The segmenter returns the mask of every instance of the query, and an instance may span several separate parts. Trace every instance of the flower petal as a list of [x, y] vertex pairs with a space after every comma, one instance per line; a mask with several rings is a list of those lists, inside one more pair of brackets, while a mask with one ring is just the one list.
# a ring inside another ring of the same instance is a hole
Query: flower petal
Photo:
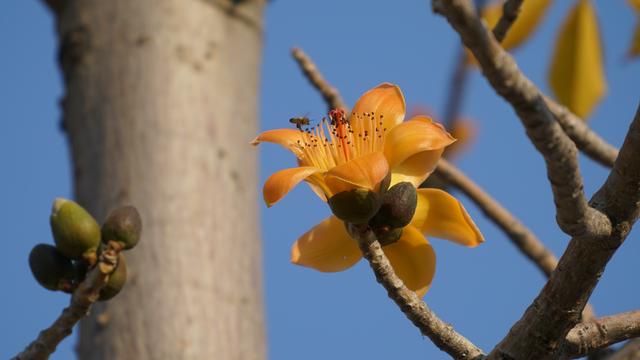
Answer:
[[550, 86], [558, 100], [583, 119], [589, 116], [595, 106], [601, 99], [606, 92], [607, 88], [603, 64], [603, 53], [596, 14], [590, 0], [579, 0], [564, 21], [557, 39], [549, 73]]
[[308, 267], [324, 272], [335, 272], [345, 270], [359, 261], [362, 256], [356, 241], [349, 236], [342, 221], [333, 216], [331, 216], [320, 223], [299, 238], [292, 247], [291, 252], [291, 262], [297, 265]]
[[395, 167], [391, 169], [392, 175], [390, 186], [392, 186], [400, 182], [411, 182], [415, 187], [419, 187], [428, 177], [433, 172], [436, 167], [438, 162], [442, 155], [444, 149], [440, 149], [438, 150], [424, 151], [416, 154], [410, 157]]
[[383, 123], [380, 127], [390, 129], [403, 121], [406, 109], [404, 98], [402, 92], [398, 86], [388, 83], [383, 83], [366, 92], [356, 103], [352, 110], [350, 121], [351, 126], [356, 134], [360, 134], [371, 127], [371, 116], [374, 116], [373, 129], [377, 126], [380, 121]]
[[284, 147], [295, 154], [297, 157], [301, 152], [301, 148], [298, 141], [302, 141], [303, 135], [301, 131], [297, 129], [288, 129], [285, 128], [281, 129], [275, 129], [266, 131], [259, 134], [251, 143], [254, 146], [264, 142], [268, 142], [278, 144]]
[[331, 196], [343, 191], [347, 191], [356, 188], [362, 188], [377, 191], [379, 184], [389, 172], [389, 167], [387, 161], [382, 152], [374, 152], [349, 161], [343, 164], [337, 166], [328, 171], [325, 177], [325, 182], [327, 186], [332, 192]]
[[628, 0], [629, 4], [634, 8], [636, 12], [640, 13], [640, 0]]
[[313, 167], [298, 167], [294, 168], [290, 168], [281, 170], [271, 175], [266, 181], [263, 188], [263, 194], [267, 207], [270, 207], [281, 199], [292, 189], [303, 180], [312, 175], [320, 172], [323, 170]]
[[442, 190], [433, 188], [417, 189], [418, 201], [416, 211], [412, 220], [411, 224], [427, 235], [449, 240], [465, 246], [474, 247], [485, 241], [484, 238], [471, 218], [460, 202], [454, 197]]
[[442, 149], [456, 141], [440, 124], [434, 122], [429, 118], [425, 116], [418, 116], [401, 124], [390, 130], [385, 139], [384, 148], [384, 153], [391, 168], [397, 166], [410, 157], [418, 153], [429, 150], [437, 150]]
[[384, 146], [384, 152], [392, 172], [392, 184], [402, 181], [408, 181], [418, 186], [425, 180], [434, 169], [445, 147], [456, 141], [440, 124], [434, 122], [426, 116], [418, 116], [393, 128], [386, 136]]
[[403, 281], [406, 286], [415, 292], [421, 297], [427, 292], [431, 284], [435, 271], [435, 254], [431, 246], [428, 241], [418, 230], [411, 226], [408, 226], [403, 229], [403, 233], [400, 239], [396, 242], [389, 245], [383, 246], [383, 250], [390, 261], [395, 272]]

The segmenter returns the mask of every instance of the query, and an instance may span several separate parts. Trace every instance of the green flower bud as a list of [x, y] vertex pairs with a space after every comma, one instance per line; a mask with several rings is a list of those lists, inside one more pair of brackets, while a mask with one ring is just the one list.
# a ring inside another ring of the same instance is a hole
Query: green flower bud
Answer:
[[117, 295], [125, 285], [127, 278], [127, 269], [125, 259], [122, 253], [118, 257], [118, 263], [114, 271], [110, 275], [109, 279], [106, 285], [101, 289], [98, 300], [101, 301], [105, 301], [110, 299]]
[[61, 290], [68, 291], [75, 276], [75, 269], [71, 261], [60, 253], [54, 246], [46, 244], [37, 244], [31, 251], [29, 257], [29, 262], [30, 268], [34, 277], [39, 284], [45, 288], [52, 291]]
[[374, 228], [388, 227], [389, 228], [402, 228], [409, 224], [415, 212], [417, 204], [417, 195], [415, 186], [408, 182], [401, 182], [391, 187], [382, 197], [382, 203], [379, 210], [370, 222], [370, 225]]
[[383, 246], [392, 244], [398, 241], [402, 234], [403, 228], [390, 228], [385, 227], [379, 228], [374, 230], [379, 243]]
[[95, 259], [96, 251], [100, 243], [100, 228], [96, 221], [86, 210], [76, 203], [69, 200], [59, 198], [54, 201], [50, 222], [56, 246], [63, 255], [71, 259], [78, 259], [84, 257]]
[[142, 224], [140, 216], [136, 208], [132, 206], [125, 206], [114, 210], [110, 213], [102, 228], [102, 241], [105, 243], [112, 240], [121, 243], [125, 249], [130, 249], [136, 246], [141, 237]]
[[374, 192], [365, 189], [357, 188], [352, 190], [339, 193], [329, 199], [328, 203], [334, 215], [340, 219], [348, 223], [359, 224], [367, 223], [372, 216], [377, 213], [380, 207], [380, 196]]

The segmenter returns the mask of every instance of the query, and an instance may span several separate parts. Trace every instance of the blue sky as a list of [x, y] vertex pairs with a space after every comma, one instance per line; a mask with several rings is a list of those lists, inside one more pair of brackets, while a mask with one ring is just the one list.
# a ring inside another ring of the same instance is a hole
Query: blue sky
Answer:
[[[56, 61], [56, 46], [52, 17], [38, 1], [11, 1], [0, 15], [0, 43], [4, 49], [0, 58], [0, 109], [5, 126], [0, 133], [0, 196], [4, 204], [0, 209], [4, 255], [0, 267], [5, 286], [0, 299], [1, 334], [0, 359], [14, 355], [57, 316], [68, 300], [67, 296], [42, 289], [32, 280], [27, 263], [28, 252], [35, 243], [51, 241], [47, 217], [54, 197], [71, 195], [71, 174], [66, 140], [59, 128], [59, 100], [63, 89]], [[316, 119], [324, 115], [325, 106], [318, 94], [308, 85], [288, 53], [291, 46], [300, 46], [312, 57], [326, 76], [339, 90], [350, 105], [366, 90], [386, 80], [402, 87], [408, 106], [426, 106], [441, 115], [459, 40], [442, 17], [432, 14], [428, 1], [336, 0], [273, 0], [267, 8], [261, 101], [261, 129], [287, 127], [289, 117], [306, 114]], [[270, 359], [337, 359], [358, 358], [379, 359], [417, 357], [431, 359], [447, 358], [406, 320], [377, 283], [364, 261], [344, 273], [324, 274], [289, 264], [289, 247], [297, 237], [329, 214], [327, 208], [303, 185], [271, 209], [261, 206], [264, 252], [264, 274]], [[435, 281], [425, 300], [440, 316], [486, 351], [499, 341], [545, 283], [541, 274], [516, 251], [507, 238], [464, 197], [457, 193], [485, 235], [486, 243], [473, 250], [432, 238], [438, 259]], [[534, 151], [512, 109], [492, 91], [477, 70], [471, 76], [463, 112], [477, 122], [479, 130], [475, 143], [456, 163], [531, 228], [559, 256], [569, 240], [556, 226], [552, 198], [541, 157]], [[638, 18], [623, 0], [595, 2], [605, 47], [609, 92], [590, 119], [590, 125], [607, 140], [619, 147], [639, 101], [640, 61], [626, 62], [623, 58]], [[591, 300], [598, 314], [605, 315], [640, 307], [640, 288], [629, 285], [640, 248], [635, 230], [609, 264]], [[573, 1], [556, 1], [533, 39], [515, 53], [522, 70], [547, 93], [546, 75], [556, 30]], [[271, 172], [294, 165], [294, 158], [276, 146], [260, 146], [261, 184]], [[591, 195], [607, 177], [607, 170], [583, 157], [581, 161], [587, 195]], [[68, 359], [73, 355], [74, 336], [62, 343], [53, 359]]]

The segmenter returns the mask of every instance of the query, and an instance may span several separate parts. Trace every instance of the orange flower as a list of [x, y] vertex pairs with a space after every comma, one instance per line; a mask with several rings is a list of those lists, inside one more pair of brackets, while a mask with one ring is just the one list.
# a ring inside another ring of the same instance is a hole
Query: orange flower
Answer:
[[[313, 129], [277, 129], [260, 133], [251, 143], [271, 142], [282, 145], [297, 156], [299, 167], [280, 170], [267, 179], [263, 191], [266, 206], [272, 206], [302, 181], [306, 181], [318, 196], [326, 200], [341, 192], [359, 188], [377, 192], [383, 179], [391, 172], [391, 186], [400, 182], [409, 182], [418, 187], [434, 169], [446, 146], [456, 141], [441, 126], [425, 116], [417, 116], [404, 122], [405, 106], [403, 95], [397, 86], [384, 82], [364, 95], [356, 102], [348, 122], [340, 111], [331, 111], [331, 121], [323, 121]], [[396, 272], [408, 287], [423, 296], [429, 288], [435, 269], [435, 257], [432, 247], [422, 234], [445, 238], [466, 246], [475, 246], [483, 242], [483, 237], [461, 204], [446, 192], [435, 189], [418, 189], [417, 208], [410, 225], [405, 226], [398, 241], [382, 246]], [[342, 221], [332, 215], [300, 237], [292, 247], [291, 259], [293, 263], [325, 272], [342, 271], [354, 265], [362, 256], [357, 243], [348, 234]]]

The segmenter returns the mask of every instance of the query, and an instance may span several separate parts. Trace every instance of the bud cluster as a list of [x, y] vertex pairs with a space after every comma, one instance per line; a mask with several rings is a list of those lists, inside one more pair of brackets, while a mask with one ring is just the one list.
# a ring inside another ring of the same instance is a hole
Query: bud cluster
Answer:
[[336, 194], [327, 201], [334, 215], [348, 224], [361, 225], [367, 225], [375, 232], [380, 243], [386, 245], [396, 242], [402, 234], [402, 229], [411, 222], [417, 207], [417, 194], [415, 186], [408, 182], [400, 182], [389, 188], [390, 176], [388, 175], [380, 185], [379, 192], [358, 188]]
[[[54, 201], [50, 218], [50, 223], [55, 245], [39, 244], [32, 249], [29, 258], [29, 263], [33, 276], [40, 285], [49, 290], [71, 293], [84, 279], [88, 271], [96, 265], [99, 256], [109, 242], [115, 243], [119, 247], [124, 250], [132, 249], [139, 241], [142, 227], [140, 215], [135, 207], [127, 206], [115, 209], [108, 216], [102, 227], [98, 225], [97, 221], [83, 208], [78, 204], [69, 200], [59, 198]], [[98, 300], [107, 300], [118, 294], [126, 282], [127, 273], [124, 255], [119, 252], [117, 265], [109, 277], [108, 282], [101, 291]]]

